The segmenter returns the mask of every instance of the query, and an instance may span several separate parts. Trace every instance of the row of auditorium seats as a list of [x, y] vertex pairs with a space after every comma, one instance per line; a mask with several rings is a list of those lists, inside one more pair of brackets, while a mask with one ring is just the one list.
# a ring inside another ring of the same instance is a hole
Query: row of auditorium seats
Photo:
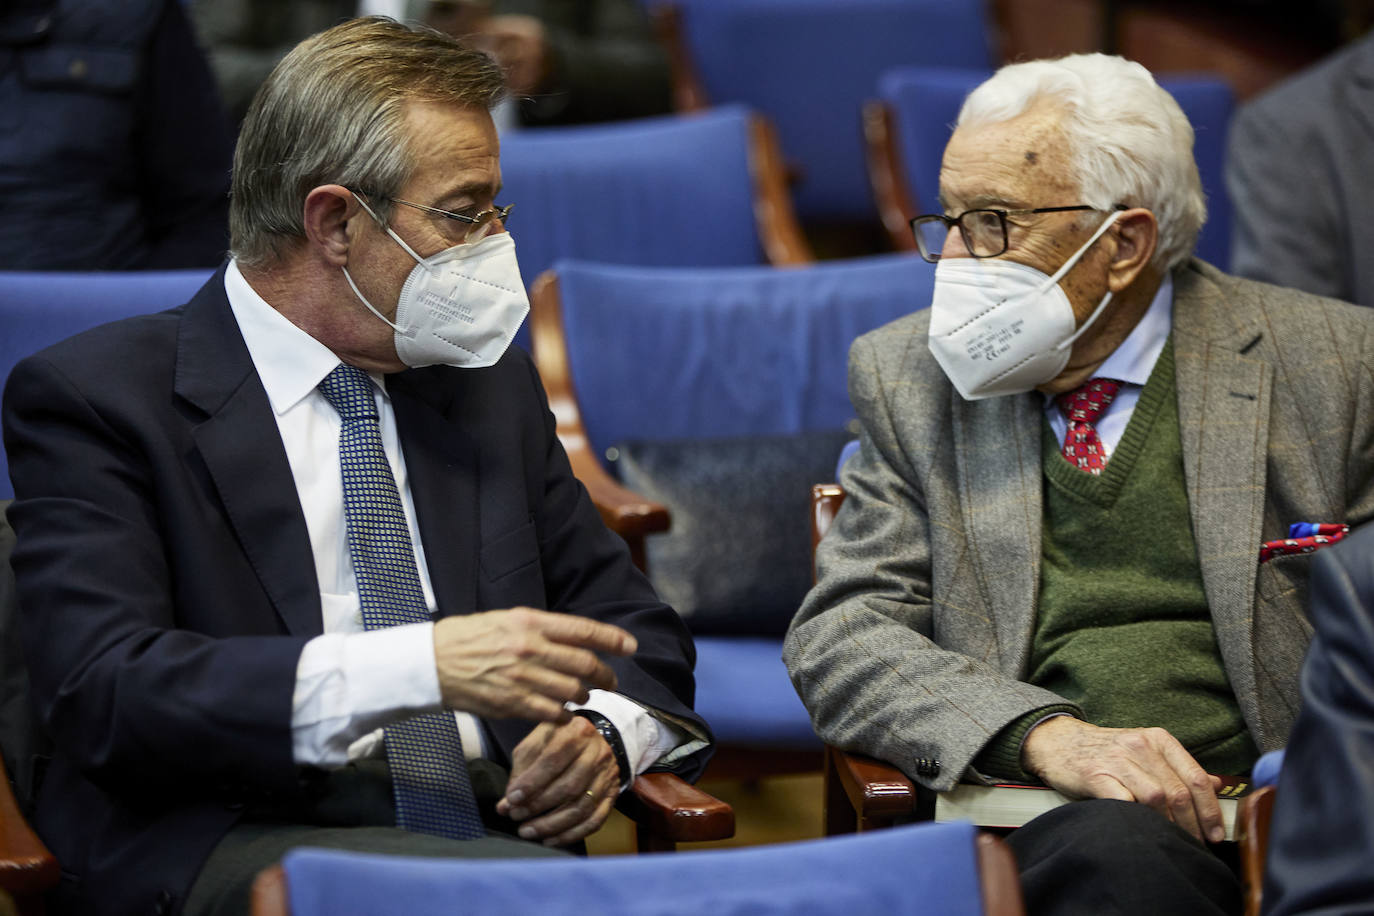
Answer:
[[[613, 124], [516, 132], [502, 142], [503, 200], [516, 206], [510, 224], [527, 284], [560, 257], [645, 266], [792, 266], [813, 260], [783, 178], [784, 162], [765, 118], [735, 104], [687, 116], [671, 116]], [[868, 171], [855, 167], [853, 201], [873, 214], [875, 199], [896, 251], [915, 249], [908, 220], [918, 213], [937, 211], [939, 164], [962, 98], [991, 73], [985, 69], [904, 68], [884, 73], [869, 94], [879, 98], [868, 111]], [[1164, 79], [1195, 126], [1197, 157], [1210, 212], [1199, 245], [1200, 256], [1224, 268], [1229, 262], [1231, 210], [1222, 175], [1226, 132], [1234, 105], [1232, 92], [1219, 80], [1202, 76]], [[857, 145], [860, 133], [858, 104], [848, 119]]]

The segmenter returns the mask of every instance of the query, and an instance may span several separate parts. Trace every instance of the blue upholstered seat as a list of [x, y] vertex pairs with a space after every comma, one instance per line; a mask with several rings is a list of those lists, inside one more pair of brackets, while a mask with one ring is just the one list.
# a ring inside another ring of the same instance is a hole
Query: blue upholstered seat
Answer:
[[753, 207], [754, 183], [750, 173], [750, 113], [742, 107], [728, 107], [692, 116], [674, 116], [586, 126], [517, 131], [501, 140], [502, 200], [514, 204], [509, 229], [515, 240], [521, 269], [528, 285], [558, 258], [577, 258], [609, 263], [655, 266], [730, 266], [768, 263]]
[[[569, 858], [561, 860], [454, 860], [393, 857], [303, 848], [289, 853], [283, 861], [290, 916], [378, 916], [400, 913], [416, 916], [462, 913], [499, 913], [505, 916], [574, 916], [654, 913], [660, 916], [715, 914], [850, 916], [863, 913], [975, 916], [1022, 913], [1011, 856], [983, 852], [991, 844], [966, 823], [922, 824], [829, 839], [663, 856]], [[985, 897], [1004, 904], [985, 908], [984, 882], [1001, 888]]]
[[1263, 753], [1252, 768], [1251, 781], [1256, 788], [1277, 784], [1282, 767], [1285, 753], [1283, 749]]
[[[667, 506], [673, 529], [645, 538], [648, 572], [695, 632], [698, 650], [696, 707], [712, 726], [722, 746], [820, 749], [780, 659], [782, 633], [810, 584], [809, 486], [829, 481], [852, 414], [847, 392], [847, 354], [856, 336], [929, 304], [935, 268], [918, 258], [901, 255], [826, 262], [799, 268], [658, 269], [561, 262], [555, 268], [556, 281], [535, 294], [536, 359], [556, 405], [560, 432], [581, 477], [603, 473], [606, 451], [616, 449], [622, 484]], [[561, 313], [560, 333], [547, 337], [539, 329], [554, 313]], [[576, 404], [565, 403], [554, 391], [575, 390]]]
[[[877, 81], [877, 96], [890, 107], [900, 161], [912, 196], [912, 214], [939, 212], [938, 185], [941, 160], [959, 110], [968, 93], [992, 74], [990, 70], [929, 67], [902, 67], [887, 72]], [[1211, 75], [1161, 75], [1157, 82], [1174, 96], [1195, 130], [1194, 151], [1208, 205], [1208, 217], [1197, 242], [1197, 255], [1224, 270], [1229, 265], [1232, 209], [1223, 176], [1226, 137], [1235, 104], [1233, 90], [1221, 79]]]
[[[211, 274], [210, 270], [178, 270], [172, 271], [84, 272], [0, 272], [0, 380], [5, 380], [17, 362], [43, 348], [91, 327], [129, 316], [164, 310], [186, 302]], [[0, 449], [0, 499], [13, 497], [4, 453]]]
[[799, 168], [795, 196], [802, 219], [871, 220], [860, 124], [860, 109], [882, 71], [901, 65], [988, 67], [992, 61], [983, 3], [960, 0], [678, 0], [685, 43], [710, 104], [745, 103], [775, 123], [786, 159]]

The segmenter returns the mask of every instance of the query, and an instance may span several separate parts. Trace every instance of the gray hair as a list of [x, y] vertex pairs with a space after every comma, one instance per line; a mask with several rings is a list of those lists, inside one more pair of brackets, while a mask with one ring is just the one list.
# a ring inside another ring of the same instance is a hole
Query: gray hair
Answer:
[[1083, 203], [1107, 211], [1119, 203], [1151, 209], [1159, 225], [1159, 239], [1153, 263], [1168, 270], [1189, 258], [1206, 215], [1206, 205], [1193, 152], [1194, 131], [1174, 98], [1157, 84], [1145, 67], [1120, 57], [1097, 54], [1078, 54], [1051, 60], [1030, 61], [1002, 67], [968, 96], [958, 116], [957, 127], [974, 127], [1013, 119], [1044, 98], [1059, 106], [1065, 114], [1059, 125], [1068, 144], [1070, 163], [1077, 176]]
[[303, 207], [310, 190], [325, 184], [338, 184], [374, 195], [372, 205], [381, 220], [389, 219], [392, 207], [384, 198], [397, 195], [410, 176], [415, 161], [404, 124], [406, 101], [446, 102], [488, 111], [504, 92], [503, 74], [493, 59], [434, 29], [404, 25], [381, 16], [347, 21], [303, 41], [284, 57], [257, 92], [242, 125], [234, 157], [230, 213], [231, 254], [248, 266], [262, 267], [281, 257], [284, 244], [304, 237]]

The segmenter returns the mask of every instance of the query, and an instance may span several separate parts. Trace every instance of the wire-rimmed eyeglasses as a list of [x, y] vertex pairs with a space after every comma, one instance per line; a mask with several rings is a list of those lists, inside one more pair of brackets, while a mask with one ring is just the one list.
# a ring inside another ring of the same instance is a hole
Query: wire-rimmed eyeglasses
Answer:
[[380, 199], [414, 208], [467, 225], [463, 238], [463, 243], [473, 243], [489, 235], [497, 223], [504, 227], [514, 204], [501, 207], [495, 207], [469, 215], [428, 206], [393, 197], [380, 197]]
[[[940, 214], [924, 214], [911, 219], [911, 225], [921, 256], [928, 262], [935, 263], [940, 260], [949, 232], [957, 226], [965, 247], [971, 257], [990, 258], [1003, 254], [1008, 248], [1008, 232], [1006, 220], [1007, 216], [1078, 211], [1090, 211], [1100, 209], [1087, 205], [1062, 206], [1021, 209], [978, 208], [965, 211], [955, 216]], [[1126, 209], [1121, 204], [1114, 209]]]

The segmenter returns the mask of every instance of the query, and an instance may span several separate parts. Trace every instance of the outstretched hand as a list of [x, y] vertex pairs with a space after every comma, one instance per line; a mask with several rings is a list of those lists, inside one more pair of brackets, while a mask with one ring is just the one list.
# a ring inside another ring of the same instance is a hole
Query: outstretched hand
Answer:
[[434, 625], [435, 659], [442, 699], [447, 707], [491, 718], [521, 718], [544, 722], [567, 722], [570, 716], [564, 703], [586, 703], [590, 688], [616, 689], [616, 675], [596, 654], [629, 656], [637, 649], [635, 638], [622, 628], [580, 617], [525, 608], [443, 618]]

